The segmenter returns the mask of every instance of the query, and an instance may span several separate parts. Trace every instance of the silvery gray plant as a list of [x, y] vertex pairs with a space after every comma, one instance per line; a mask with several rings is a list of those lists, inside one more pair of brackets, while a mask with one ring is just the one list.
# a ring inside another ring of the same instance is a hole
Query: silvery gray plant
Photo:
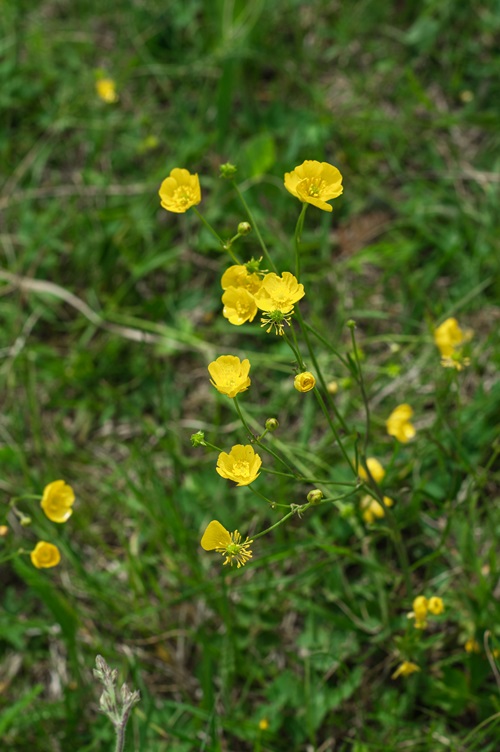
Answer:
[[94, 676], [100, 681], [104, 688], [100, 698], [99, 704], [100, 710], [112, 721], [116, 734], [116, 743], [115, 752], [123, 752], [124, 747], [126, 726], [133, 706], [140, 700], [140, 695], [139, 691], [131, 691], [124, 682], [119, 691], [116, 685], [118, 673], [116, 669], [111, 669], [101, 655], [96, 656], [96, 667], [93, 671]]

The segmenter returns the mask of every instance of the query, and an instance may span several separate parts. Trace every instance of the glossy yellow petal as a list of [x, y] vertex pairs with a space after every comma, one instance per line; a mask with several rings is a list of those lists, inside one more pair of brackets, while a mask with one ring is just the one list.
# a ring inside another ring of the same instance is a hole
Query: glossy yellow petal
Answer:
[[229, 532], [217, 521], [213, 519], [208, 525], [201, 539], [201, 545], [203, 549], [207, 551], [214, 550], [218, 548], [224, 548], [230, 544], [231, 544], [231, 537]]

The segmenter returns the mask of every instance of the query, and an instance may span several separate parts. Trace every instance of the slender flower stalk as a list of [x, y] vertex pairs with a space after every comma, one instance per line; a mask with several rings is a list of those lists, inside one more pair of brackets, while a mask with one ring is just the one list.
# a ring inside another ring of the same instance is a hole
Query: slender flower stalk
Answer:
[[272, 260], [254, 217], [240, 189], [234, 180], [232, 184], [238, 196], [246, 211], [252, 227], [255, 231], [266, 261], [272, 271], [276, 271], [276, 267]]

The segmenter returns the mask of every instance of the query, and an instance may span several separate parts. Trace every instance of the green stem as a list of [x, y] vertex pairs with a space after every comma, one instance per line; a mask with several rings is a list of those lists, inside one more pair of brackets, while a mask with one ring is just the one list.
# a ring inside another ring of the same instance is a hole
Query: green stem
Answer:
[[233, 180], [233, 185], [238, 196], [246, 211], [252, 227], [255, 231], [267, 263], [272, 271], [276, 272], [276, 268], [271, 258], [267, 248], [254, 217], [242, 193], [237, 184]]
[[300, 275], [300, 245], [303, 228], [304, 224], [305, 216], [308, 206], [308, 205], [305, 201], [302, 205], [302, 209], [298, 218], [295, 230], [294, 240], [295, 244], [295, 275], [298, 281]]
[[194, 211], [199, 218], [210, 232], [214, 238], [218, 241], [223, 250], [227, 251], [233, 260], [237, 264], [241, 264], [237, 257], [232, 250], [231, 245], [231, 241], [225, 242], [219, 235], [196, 207], [192, 207]]
[[342, 363], [349, 371], [349, 365], [347, 361], [328, 341], [313, 327], [308, 323], [304, 321], [297, 314], [297, 319], [301, 322], [304, 328], [308, 330], [332, 352]]
[[323, 389], [328, 396], [330, 405], [337, 419], [346, 433], [350, 432], [333, 399], [331, 399], [321, 370], [310, 341], [307, 331], [307, 326], [298, 308], [296, 312], [296, 317], [302, 332], [311, 360], [312, 361]]
[[281, 504], [273, 501], [269, 499], [260, 492], [256, 490], [253, 486], [249, 485], [248, 487], [250, 491], [251, 491], [257, 496], [266, 501], [271, 507], [272, 508], [279, 507], [286, 508], [290, 508], [290, 504]]
[[260, 439], [253, 433], [244, 416], [238, 401], [237, 396], [235, 396], [233, 400], [238, 415], [244, 427], [251, 438], [252, 442], [256, 443], [260, 447], [265, 451], [272, 455], [275, 459], [281, 463], [292, 473], [294, 478], [298, 478], [298, 475], [290, 465], [275, 452], [260, 441]]

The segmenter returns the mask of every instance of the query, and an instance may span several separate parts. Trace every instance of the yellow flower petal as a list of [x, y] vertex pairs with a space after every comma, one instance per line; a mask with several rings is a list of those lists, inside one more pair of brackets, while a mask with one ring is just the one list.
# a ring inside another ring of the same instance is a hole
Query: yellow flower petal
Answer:
[[414, 426], [409, 422], [413, 414], [413, 410], [409, 404], [405, 403], [395, 408], [389, 417], [386, 422], [386, 426], [388, 434], [394, 437], [402, 443], [406, 443], [414, 437], [416, 433]]
[[[375, 458], [370, 457], [365, 460], [371, 475], [376, 483], [380, 483], [383, 479], [385, 475], [385, 471], [381, 463]], [[358, 474], [361, 479], [368, 482], [368, 475], [364, 468], [360, 465], [358, 468]]]
[[231, 324], [239, 326], [247, 322], [253, 321], [258, 310], [254, 297], [247, 289], [243, 288], [229, 287], [224, 293], [222, 297], [223, 309], [223, 315]]
[[208, 525], [201, 539], [201, 545], [203, 549], [207, 551], [214, 550], [218, 548], [224, 548], [231, 543], [231, 537], [229, 532], [217, 521], [213, 520]]

